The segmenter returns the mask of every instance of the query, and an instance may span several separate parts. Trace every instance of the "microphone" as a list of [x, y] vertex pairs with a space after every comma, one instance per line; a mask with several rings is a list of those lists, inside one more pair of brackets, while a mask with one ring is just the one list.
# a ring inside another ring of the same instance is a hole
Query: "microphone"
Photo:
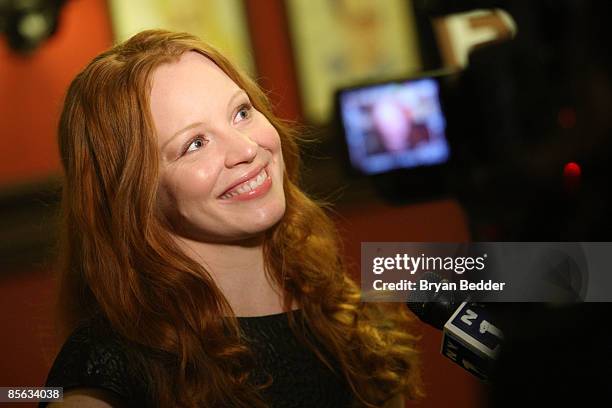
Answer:
[[[407, 303], [408, 308], [423, 322], [443, 331], [441, 353], [448, 358], [483, 381], [488, 381], [494, 369], [494, 363], [500, 352], [504, 336], [489, 306], [481, 303], [469, 302], [469, 296], [451, 291], [441, 291], [437, 293], [432, 290], [412, 292]], [[421, 279], [429, 282], [444, 283], [449, 281], [432, 272], [426, 272]]]
[[472, 303], [465, 301], [454, 313], [444, 326], [441, 353], [483, 381], [488, 381], [494, 369], [494, 362], [498, 358], [504, 338], [503, 333], [497, 325], [493, 323], [494, 317], [490, 310], [484, 304]]

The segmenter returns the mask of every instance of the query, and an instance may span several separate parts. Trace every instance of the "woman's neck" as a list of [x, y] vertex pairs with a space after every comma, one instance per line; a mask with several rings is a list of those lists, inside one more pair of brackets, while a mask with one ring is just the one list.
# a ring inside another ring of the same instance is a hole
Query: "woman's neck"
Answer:
[[263, 240], [259, 239], [230, 244], [201, 242], [182, 238], [176, 241], [186, 254], [202, 265], [210, 274], [215, 283], [226, 297], [236, 316], [257, 316], [278, 313], [283, 311], [283, 296], [278, 286], [267, 277], [264, 271]]

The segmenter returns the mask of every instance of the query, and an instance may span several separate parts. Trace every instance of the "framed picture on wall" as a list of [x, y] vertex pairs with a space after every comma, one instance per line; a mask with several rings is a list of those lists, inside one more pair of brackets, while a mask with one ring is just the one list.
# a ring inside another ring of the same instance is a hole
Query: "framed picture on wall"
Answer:
[[216, 47], [250, 74], [254, 73], [255, 69], [250, 42], [244, 5], [242, 0], [129, 0], [110, 0], [109, 3], [115, 39], [118, 42], [125, 40], [136, 33], [146, 29], [159, 28], [177, 31], [184, 31], [196, 35]]
[[287, 14], [298, 74], [302, 102], [305, 118], [311, 123], [325, 123], [330, 119], [333, 107], [335, 89], [354, 85], [366, 81], [403, 77], [418, 71], [422, 68], [411, 2], [406, 0], [286, 0]]

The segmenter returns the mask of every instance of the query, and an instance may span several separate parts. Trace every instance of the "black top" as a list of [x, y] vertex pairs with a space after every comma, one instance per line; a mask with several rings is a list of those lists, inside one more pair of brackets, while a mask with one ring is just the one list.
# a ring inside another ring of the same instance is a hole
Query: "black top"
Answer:
[[[259, 383], [265, 382], [268, 373], [273, 377], [272, 385], [262, 391], [262, 395], [271, 408], [318, 407], [349, 407], [353, 399], [350, 388], [340, 373], [336, 375], [327, 368], [310, 349], [306, 348], [295, 336], [289, 327], [287, 312], [265, 316], [249, 317], [238, 317], [238, 322], [256, 359], [257, 365], [253, 373], [252, 379]], [[71, 334], [56, 358], [46, 382], [46, 386], [63, 387], [65, 393], [68, 389], [78, 387], [97, 388], [109, 391], [130, 407], [146, 407], [151, 396], [147, 391], [149, 387], [142, 375], [131, 371], [134, 367], [129, 361], [125, 346], [118, 337], [88, 325], [82, 325]], [[301, 313], [300, 309], [289, 313]], [[47, 403], [40, 403], [39, 407], [44, 407]]]

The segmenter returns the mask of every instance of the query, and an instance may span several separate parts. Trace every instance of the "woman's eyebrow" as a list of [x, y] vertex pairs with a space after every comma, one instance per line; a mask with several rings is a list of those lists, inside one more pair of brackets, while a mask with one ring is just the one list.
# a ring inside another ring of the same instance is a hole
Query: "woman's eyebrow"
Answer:
[[228, 101], [228, 110], [231, 109], [234, 100], [243, 95], [247, 97], [248, 99], [248, 96], [244, 90], [242, 89], [238, 89], [237, 91], [233, 93], [233, 94]]
[[199, 126], [203, 124], [203, 122], [194, 122], [179, 130], [170, 137], [162, 146], [162, 150], [174, 139], [179, 135], [195, 127]]

